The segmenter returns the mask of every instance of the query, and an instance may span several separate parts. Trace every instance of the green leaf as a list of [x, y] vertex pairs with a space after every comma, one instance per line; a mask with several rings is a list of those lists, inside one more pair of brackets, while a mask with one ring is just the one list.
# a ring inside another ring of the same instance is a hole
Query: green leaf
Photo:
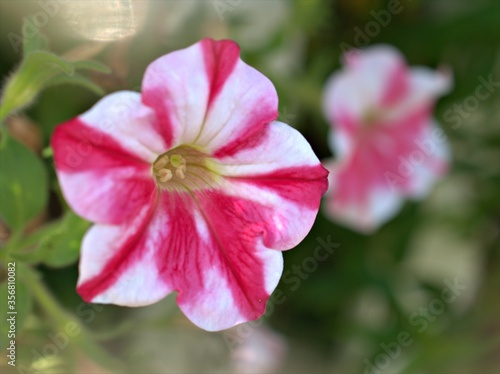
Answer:
[[0, 103], [0, 123], [10, 114], [26, 107], [32, 103], [36, 97], [46, 86], [67, 83], [80, 85], [86, 87], [99, 95], [103, 95], [104, 91], [99, 86], [79, 75], [74, 75], [76, 69], [83, 69], [102, 72], [109, 73], [110, 69], [106, 66], [96, 61], [84, 61], [70, 62], [54, 54], [41, 50], [46, 48], [47, 42], [43, 35], [42, 36], [36, 28], [34, 36], [25, 37], [23, 46], [24, 58], [19, 68], [8, 80], [2, 95]]
[[100, 72], [105, 73], [110, 73], [111, 69], [107, 66], [99, 62], [90, 60], [86, 60], [88, 61], [79, 61], [73, 62], [73, 65], [75, 69], [80, 69], [91, 70]]
[[40, 213], [47, 203], [48, 191], [47, 173], [42, 161], [34, 154], [4, 132], [0, 144], [0, 216], [11, 229], [15, 231], [22, 229], [26, 223]]
[[[26, 287], [17, 275], [9, 279], [9, 273], [15, 268], [15, 273], [19, 272], [17, 264], [13, 262], [7, 263], [8, 277], [5, 281], [0, 284], [0, 295], [1, 299], [0, 304], [0, 314], [4, 320], [10, 318], [14, 315], [15, 323], [15, 333], [17, 337], [21, 331], [26, 320], [32, 309], [32, 296]], [[9, 330], [10, 329], [6, 328], [2, 329], [2, 335], [0, 341], [0, 350], [2, 351], [7, 348], [11, 339], [17, 339], [8, 336]], [[10, 325], [7, 320], [6, 327]], [[12, 279], [16, 279], [12, 282], [8, 281]], [[11, 311], [11, 315], [7, 313]], [[1, 323], [6, 323], [5, 320]]]
[[48, 82], [47, 86], [52, 86], [64, 84], [69, 84], [82, 86], [87, 88], [98, 95], [102, 96], [106, 93], [101, 87], [97, 85], [87, 78], [78, 74], [75, 74], [71, 76], [57, 76], [53, 78]]
[[11, 253], [11, 256], [21, 261], [28, 263], [43, 263], [49, 266], [56, 267], [61, 267], [69, 265], [77, 261], [79, 254], [81, 239], [91, 224], [80, 218], [69, 210], [62, 219], [56, 222], [50, 224], [38, 230], [22, 242], [18, 243], [18, 247], [22, 249], [30, 248], [30, 251]]
[[42, 254], [42, 262], [49, 266], [58, 267], [66, 266], [75, 262], [79, 258], [81, 241], [84, 235], [91, 224], [77, 216], [72, 212], [68, 212], [64, 218], [58, 230], [54, 232], [52, 236], [46, 238], [40, 245], [40, 251]]
[[55, 221], [45, 225], [21, 240], [18, 240], [12, 244], [8, 242], [6, 247], [9, 254], [13, 259], [20, 261], [26, 264], [39, 264], [42, 260], [42, 252], [39, 251], [40, 246], [47, 238], [52, 236], [59, 229], [60, 222]]
[[18, 69], [9, 79], [3, 93], [0, 109], [0, 122], [11, 113], [22, 109], [32, 103], [40, 92], [51, 79], [59, 75], [72, 75], [75, 69], [71, 63], [51, 53], [42, 51], [35, 51], [26, 56]]

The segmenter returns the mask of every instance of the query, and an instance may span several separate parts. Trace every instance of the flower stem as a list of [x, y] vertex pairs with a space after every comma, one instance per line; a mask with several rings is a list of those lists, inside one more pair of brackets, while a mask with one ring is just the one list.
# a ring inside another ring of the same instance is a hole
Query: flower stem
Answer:
[[59, 324], [68, 322], [73, 319], [63, 310], [45, 286], [40, 280], [40, 276], [38, 272], [30, 267], [20, 263], [20, 276], [23, 280], [26, 286], [30, 291], [32, 295], [39, 304], [44, 310], [48, 316], [50, 316], [53, 321]]

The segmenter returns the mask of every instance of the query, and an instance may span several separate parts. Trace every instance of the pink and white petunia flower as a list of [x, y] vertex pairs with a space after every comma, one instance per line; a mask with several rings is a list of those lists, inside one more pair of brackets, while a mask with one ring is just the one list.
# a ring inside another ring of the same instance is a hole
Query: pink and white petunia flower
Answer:
[[301, 134], [287, 125], [276, 121], [278, 114], [278, 98], [274, 87], [267, 78], [240, 59], [238, 46], [235, 42], [206, 39], [188, 48], [173, 52], [157, 59], [148, 68], [143, 79], [142, 93], [118, 92], [105, 97], [86, 113], [57, 127], [52, 140], [57, 173], [64, 197], [75, 212], [96, 224], [87, 232], [82, 242], [78, 293], [88, 302], [136, 306], [149, 305], [176, 291], [178, 306], [193, 323], [207, 330], [220, 330], [260, 317], [264, 312], [267, 299], [277, 285], [283, 269], [282, 251], [296, 246], [308, 233], [318, 212], [321, 197], [327, 189], [327, 173]]
[[409, 68], [399, 52], [388, 46], [374, 46], [361, 51], [352, 51], [346, 54], [344, 69], [331, 77], [326, 86], [323, 105], [326, 116], [332, 126], [330, 145], [336, 156], [335, 161], [329, 160], [324, 163], [330, 173], [330, 187], [326, 204], [326, 213], [334, 220], [362, 232], [371, 232], [396, 214], [406, 197], [419, 198], [424, 197], [435, 181], [447, 171], [449, 156], [448, 143], [442, 130], [438, 128], [431, 114], [437, 97], [450, 90], [451, 82], [450, 74], [445, 71], [433, 71], [423, 67]]

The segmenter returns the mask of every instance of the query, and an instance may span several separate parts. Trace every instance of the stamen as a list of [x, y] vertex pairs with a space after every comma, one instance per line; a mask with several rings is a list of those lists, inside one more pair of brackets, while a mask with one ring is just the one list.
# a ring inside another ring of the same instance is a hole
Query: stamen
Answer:
[[220, 176], [217, 174], [218, 164], [204, 153], [193, 147], [185, 145], [181, 145], [170, 151], [161, 155], [153, 162], [151, 171], [159, 188], [168, 191], [188, 191], [195, 190], [209, 186], [216, 182]]
[[169, 169], [160, 169], [157, 173], [158, 177], [160, 177], [159, 181], [160, 180], [162, 182], [167, 182], [172, 179], [173, 175], [171, 170]]
[[176, 170], [176, 174], [178, 178], [183, 179], [185, 178], [185, 174], [186, 166], [184, 165], [180, 165]]
[[166, 155], [165, 155], [157, 161], [155, 165], [158, 169], [162, 169], [163, 168], [168, 164], [169, 160], [168, 156]]

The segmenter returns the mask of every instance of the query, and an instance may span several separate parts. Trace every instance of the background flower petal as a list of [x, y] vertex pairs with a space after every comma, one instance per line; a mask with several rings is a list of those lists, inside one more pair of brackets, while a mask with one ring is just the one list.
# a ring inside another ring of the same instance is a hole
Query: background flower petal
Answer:
[[353, 50], [348, 54], [346, 65], [343, 70], [332, 75], [326, 83], [323, 104], [325, 115], [336, 127], [341, 127], [347, 130], [352, 127], [357, 127], [366, 120], [368, 114], [374, 114], [392, 105], [406, 95], [408, 90], [408, 73], [403, 56], [396, 50], [390, 46], [380, 45], [361, 51]]
[[[358, 231], [368, 234], [373, 232], [390, 219], [399, 211], [403, 202], [403, 198], [398, 191], [387, 186], [374, 186], [366, 188], [360, 187], [364, 182], [356, 180], [357, 176], [352, 173], [343, 173], [337, 169], [337, 165], [331, 160], [324, 162], [324, 164], [330, 172], [329, 180], [330, 182], [330, 188], [324, 204], [325, 212], [330, 218], [337, 222], [341, 223]], [[350, 191], [350, 188], [358, 184], [360, 185], [358, 190]]]
[[371, 232], [391, 218], [400, 208], [405, 197], [411, 197], [419, 199], [426, 195], [439, 177], [447, 171], [450, 153], [447, 141], [443, 131], [437, 127], [435, 122], [426, 123], [423, 131], [416, 133], [404, 130], [404, 126], [394, 127], [399, 131], [387, 137], [386, 143], [375, 138], [373, 142], [366, 144], [361, 144], [352, 154], [340, 161], [334, 162], [330, 160], [323, 163], [330, 172], [330, 185], [326, 207], [327, 214], [334, 219], [356, 229], [366, 232]]
[[433, 109], [436, 99], [450, 91], [453, 83], [451, 73], [448, 69], [434, 70], [423, 67], [415, 67], [410, 70], [409, 80], [410, 80], [408, 93], [394, 110], [394, 117], [398, 118], [403, 116], [409, 111], [420, 110], [420, 108], [426, 108]]
[[448, 141], [444, 132], [434, 120], [433, 124], [427, 127], [423, 134], [415, 141], [420, 147], [410, 155], [409, 159], [413, 166], [413, 171], [410, 175], [405, 195], [418, 199], [425, 197], [437, 180], [447, 173], [451, 157]]

